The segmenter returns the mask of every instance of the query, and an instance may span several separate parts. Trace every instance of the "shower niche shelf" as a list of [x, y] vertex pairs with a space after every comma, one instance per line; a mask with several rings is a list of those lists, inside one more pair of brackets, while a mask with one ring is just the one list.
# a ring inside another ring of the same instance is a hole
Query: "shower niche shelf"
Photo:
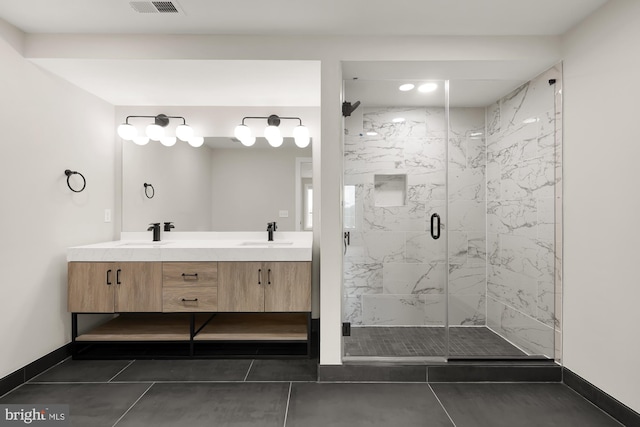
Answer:
[[376, 207], [384, 207], [405, 206], [407, 197], [407, 178], [406, 174], [382, 174], [380, 175], [374, 175], [374, 198]]

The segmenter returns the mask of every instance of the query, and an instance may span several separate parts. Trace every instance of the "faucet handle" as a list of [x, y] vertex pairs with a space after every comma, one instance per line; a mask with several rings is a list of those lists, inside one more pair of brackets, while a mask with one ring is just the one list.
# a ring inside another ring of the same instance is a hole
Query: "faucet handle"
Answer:
[[172, 222], [164, 222], [164, 231], [168, 232], [175, 227]]

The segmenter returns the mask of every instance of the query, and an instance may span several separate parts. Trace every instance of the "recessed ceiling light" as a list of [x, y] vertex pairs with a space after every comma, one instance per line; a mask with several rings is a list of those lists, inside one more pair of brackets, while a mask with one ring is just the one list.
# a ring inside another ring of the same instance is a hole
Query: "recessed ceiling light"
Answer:
[[405, 121], [405, 118], [399, 117], [392, 119], [392, 122], [395, 123], [400, 123]]
[[418, 91], [424, 93], [431, 92], [435, 91], [438, 87], [439, 86], [435, 83], [426, 83], [418, 87]]
[[415, 85], [410, 83], [406, 83], [408, 84], [402, 84], [399, 88], [400, 91], [409, 91], [413, 89], [414, 89]]
[[531, 117], [531, 118], [524, 119], [522, 123], [525, 124], [531, 124], [536, 122], [540, 120], [536, 117]]
[[366, 135], [370, 136], [374, 136], [378, 135], [378, 133], [374, 131], [370, 131], [366, 132]]

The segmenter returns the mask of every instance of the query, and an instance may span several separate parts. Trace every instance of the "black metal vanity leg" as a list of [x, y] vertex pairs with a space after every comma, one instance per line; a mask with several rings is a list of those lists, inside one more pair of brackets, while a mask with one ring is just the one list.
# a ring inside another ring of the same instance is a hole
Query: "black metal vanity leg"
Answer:
[[71, 352], [73, 357], [77, 352], [77, 347], [76, 340], [78, 333], [78, 326], [77, 313], [72, 313], [72, 335]]
[[311, 312], [307, 312], [307, 355], [310, 359], [312, 356], [312, 336], [313, 338], [312, 329], [312, 316]]
[[191, 314], [190, 323], [190, 348], [189, 353], [190, 357], [194, 357], [194, 346], [195, 326], [195, 314]]

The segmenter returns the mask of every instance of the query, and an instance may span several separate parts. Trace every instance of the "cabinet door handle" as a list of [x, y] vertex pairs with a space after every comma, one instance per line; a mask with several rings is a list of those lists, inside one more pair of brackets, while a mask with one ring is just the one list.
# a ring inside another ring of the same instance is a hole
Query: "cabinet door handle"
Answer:
[[117, 269], [116, 274], [116, 284], [121, 284], [120, 277], [121, 269]]
[[110, 276], [112, 270], [110, 269], [108, 269], [106, 273], [106, 283], [107, 285], [111, 285], [112, 284]]
[[182, 277], [186, 278], [188, 277], [192, 277], [197, 279], [198, 277], [198, 273], [191, 274], [183, 273], [182, 272]]
[[198, 298], [190, 299], [188, 299], [182, 298], [181, 302], [197, 302], [198, 300]]
[[268, 269], [268, 283], [270, 286], [271, 282], [271, 277], [270, 279], [271, 273], [271, 269]]
[[260, 268], [258, 271], [258, 284], [260, 285], [262, 281], [262, 271]]

